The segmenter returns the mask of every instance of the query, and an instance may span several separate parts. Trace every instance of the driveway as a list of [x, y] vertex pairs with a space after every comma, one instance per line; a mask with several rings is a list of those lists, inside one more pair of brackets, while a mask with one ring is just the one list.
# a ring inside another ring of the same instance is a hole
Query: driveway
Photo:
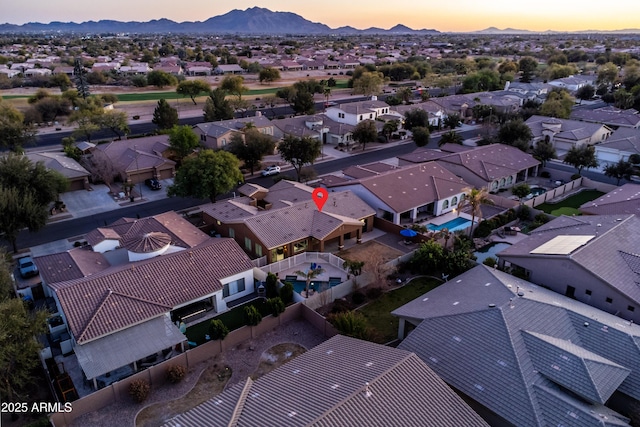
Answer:
[[93, 191], [81, 190], [64, 193], [60, 196], [66, 205], [67, 212], [75, 218], [93, 215], [102, 212], [120, 208], [117, 202], [109, 193], [109, 188], [105, 185], [92, 185]]

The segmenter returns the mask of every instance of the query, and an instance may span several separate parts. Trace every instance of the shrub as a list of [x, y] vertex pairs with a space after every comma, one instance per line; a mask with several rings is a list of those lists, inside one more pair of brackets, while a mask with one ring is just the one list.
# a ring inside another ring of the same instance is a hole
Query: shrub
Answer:
[[328, 319], [339, 332], [344, 335], [360, 339], [368, 339], [370, 335], [367, 325], [367, 321], [363, 314], [358, 312], [348, 311], [330, 315]]
[[276, 298], [271, 298], [267, 300], [267, 303], [272, 314], [276, 317], [285, 311], [285, 305], [281, 298], [279, 297], [274, 297]]
[[262, 316], [256, 307], [252, 305], [244, 306], [244, 314], [245, 320], [247, 325], [251, 326], [255, 326], [259, 324], [262, 320]]
[[350, 311], [352, 308], [351, 304], [346, 300], [344, 299], [339, 299], [334, 301], [331, 311], [331, 313], [339, 313], [343, 312]]
[[213, 340], [222, 340], [228, 335], [229, 331], [228, 327], [219, 319], [214, 319], [210, 321], [208, 330], [210, 338]]
[[538, 213], [534, 218], [534, 222], [541, 223], [539, 224], [544, 224], [550, 221], [550, 220], [546, 214], [541, 212], [542, 213]]
[[285, 282], [283, 286], [280, 290], [279, 292], [281, 300], [282, 300], [285, 305], [290, 304], [293, 300], [293, 296], [294, 288], [292, 284], [288, 282]]
[[368, 299], [374, 300], [378, 298], [382, 295], [383, 291], [382, 288], [378, 287], [371, 287], [366, 291], [366, 295]]
[[183, 379], [186, 374], [186, 369], [184, 366], [175, 364], [177, 365], [171, 365], [167, 368], [166, 373], [166, 379], [170, 382], [174, 384], [178, 383]]
[[531, 209], [526, 205], [520, 205], [519, 209], [518, 210], [517, 216], [519, 219], [524, 221], [529, 220], [531, 212]]
[[550, 178], [551, 176], [549, 172], [547, 171], [543, 171], [540, 173], [540, 177], [545, 178]]
[[478, 224], [473, 233], [474, 237], [479, 238], [483, 238], [489, 236], [492, 230], [492, 228], [489, 222], [490, 221], [483, 221]]
[[364, 294], [362, 292], [358, 291], [354, 292], [353, 292], [351, 297], [352, 301], [355, 305], [359, 305], [363, 303], [364, 302], [366, 298]]
[[571, 177], [571, 181], [575, 180], [580, 178], [581, 176], [580, 174], [576, 173], [577, 174], [573, 174]]
[[278, 279], [276, 275], [270, 272], [269, 272], [267, 276], [266, 283], [266, 297], [269, 298], [273, 298], [278, 296], [277, 281]]
[[150, 392], [150, 385], [148, 381], [144, 379], [139, 379], [131, 382], [129, 386], [129, 393], [133, 400], [138, 403], [141, 403], [146, 400]]
[[492, 257], [487, 257], [483, 262], [483, 264], [488, 266], [490, 267], [494, 267], [497, 263], [497, 262], [496, 258]]

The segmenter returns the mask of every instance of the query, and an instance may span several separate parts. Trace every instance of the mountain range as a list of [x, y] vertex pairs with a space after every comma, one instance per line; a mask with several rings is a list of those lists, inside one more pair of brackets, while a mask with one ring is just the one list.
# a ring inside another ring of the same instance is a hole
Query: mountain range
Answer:
[[47, 24], [41, 23], [29, 23], [18, 25], [6, 23], [0, 25], [0, 32], [23, 33], [48, 33], [52, 32], [73, 33], [197, 33], [236, 34], [274, 34], [278, 35], [291, 34], [415, 34], [423, 35], [440, 33], [432, 29], [415, 30], [400, 24], [388, 30], [374, 27], [362, 30], [347, 26], [333, 29], [324, 24], [310, 21], [299, 15], [289, 12], [274, 12], [265, 8], [254, 7], [243, 10], [233, 10], [225, 14], [209, 18], [205, 21], [187, 22], [180, 23], [167, 19], [163, 19], [140, 22], [131, 21], [127, 22], [110, 20], [90, 21], [79, 23], [55, 21]]

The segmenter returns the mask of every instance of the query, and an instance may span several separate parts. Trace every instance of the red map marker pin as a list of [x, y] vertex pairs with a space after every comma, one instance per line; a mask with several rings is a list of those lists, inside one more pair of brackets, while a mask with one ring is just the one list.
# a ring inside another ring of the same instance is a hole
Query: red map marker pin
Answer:
[[321, 212], [323, 207], [326, 202], [328, 198], [328, 193], [326, 189], [322, 188], [316, 188], [312, 193], [312, 198], [316, 205], [319, 211]]

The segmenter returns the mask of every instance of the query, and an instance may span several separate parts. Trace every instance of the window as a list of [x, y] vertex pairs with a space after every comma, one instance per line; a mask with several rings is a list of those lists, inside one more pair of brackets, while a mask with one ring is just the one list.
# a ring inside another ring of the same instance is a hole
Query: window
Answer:
[[363, 120], [363, 115], [360, 115], [359, 118], [359, 120]]
[[308, 245], [308, 240], [306, 239], [301, 241], [300, 241], [293, 244], [293, 249], [295, 254], [296, 253], [301, 252], [306, 250]]
[[245, 238], [244, 240], [245, 244], [245, 249], [249, 251], [251, 250], [252, 246], [252, 242], [250, 238], [246, 237]]
[[510, 175], [507, 179], [507, 185], [508, 185], [512, 184], [513, 180], [513, 177], [511, 176]]
[[246, 287], [244, 277], [235, 281], [223, 285], [223, 298], [225, 298], [238, 293], [245, 291]]
[[449, 202], [448, 200], [444, 200], [443, 205], [443, 209], [447, 209], [449, 206]]
[[586, 291], [585, 289], [585, 294], [589, 296], [593, 295], [592, 294], [592, 291], [588, 289]]
[[373, 119], [373, 114], [370, 114], [369, 117], [369, 119]]
[[612, 303], [613, 300], [611, 299], [613, 298], [607, 297], [606, 300], [607, 303]]
[[255, 245], [255, 253], [257, 257], [262, 257], [263, 255], [262, 250], [262, 246], [257, 243]]
[[454, 206], [456, 206], [458, 204], [458, 200], [457, 197], [454, 196], [451, 201], [451, 205]]
[[505, 180], [503, 177], [500, 181], [500, 187], [503, 187], [505, 184]]
[[223, 289], [223, 298], [225, 298], [229, 296], [230, 295], [229, 284], [224, 284]]
[[635, 311], [635, 307], [633, 306], [629, 306], [628, 305], [627, 310], [633, 312]]
[[230, 238], [235, 238], [235, 232], [233, 228], [229, 228], [228, 230], [228, 234]]

